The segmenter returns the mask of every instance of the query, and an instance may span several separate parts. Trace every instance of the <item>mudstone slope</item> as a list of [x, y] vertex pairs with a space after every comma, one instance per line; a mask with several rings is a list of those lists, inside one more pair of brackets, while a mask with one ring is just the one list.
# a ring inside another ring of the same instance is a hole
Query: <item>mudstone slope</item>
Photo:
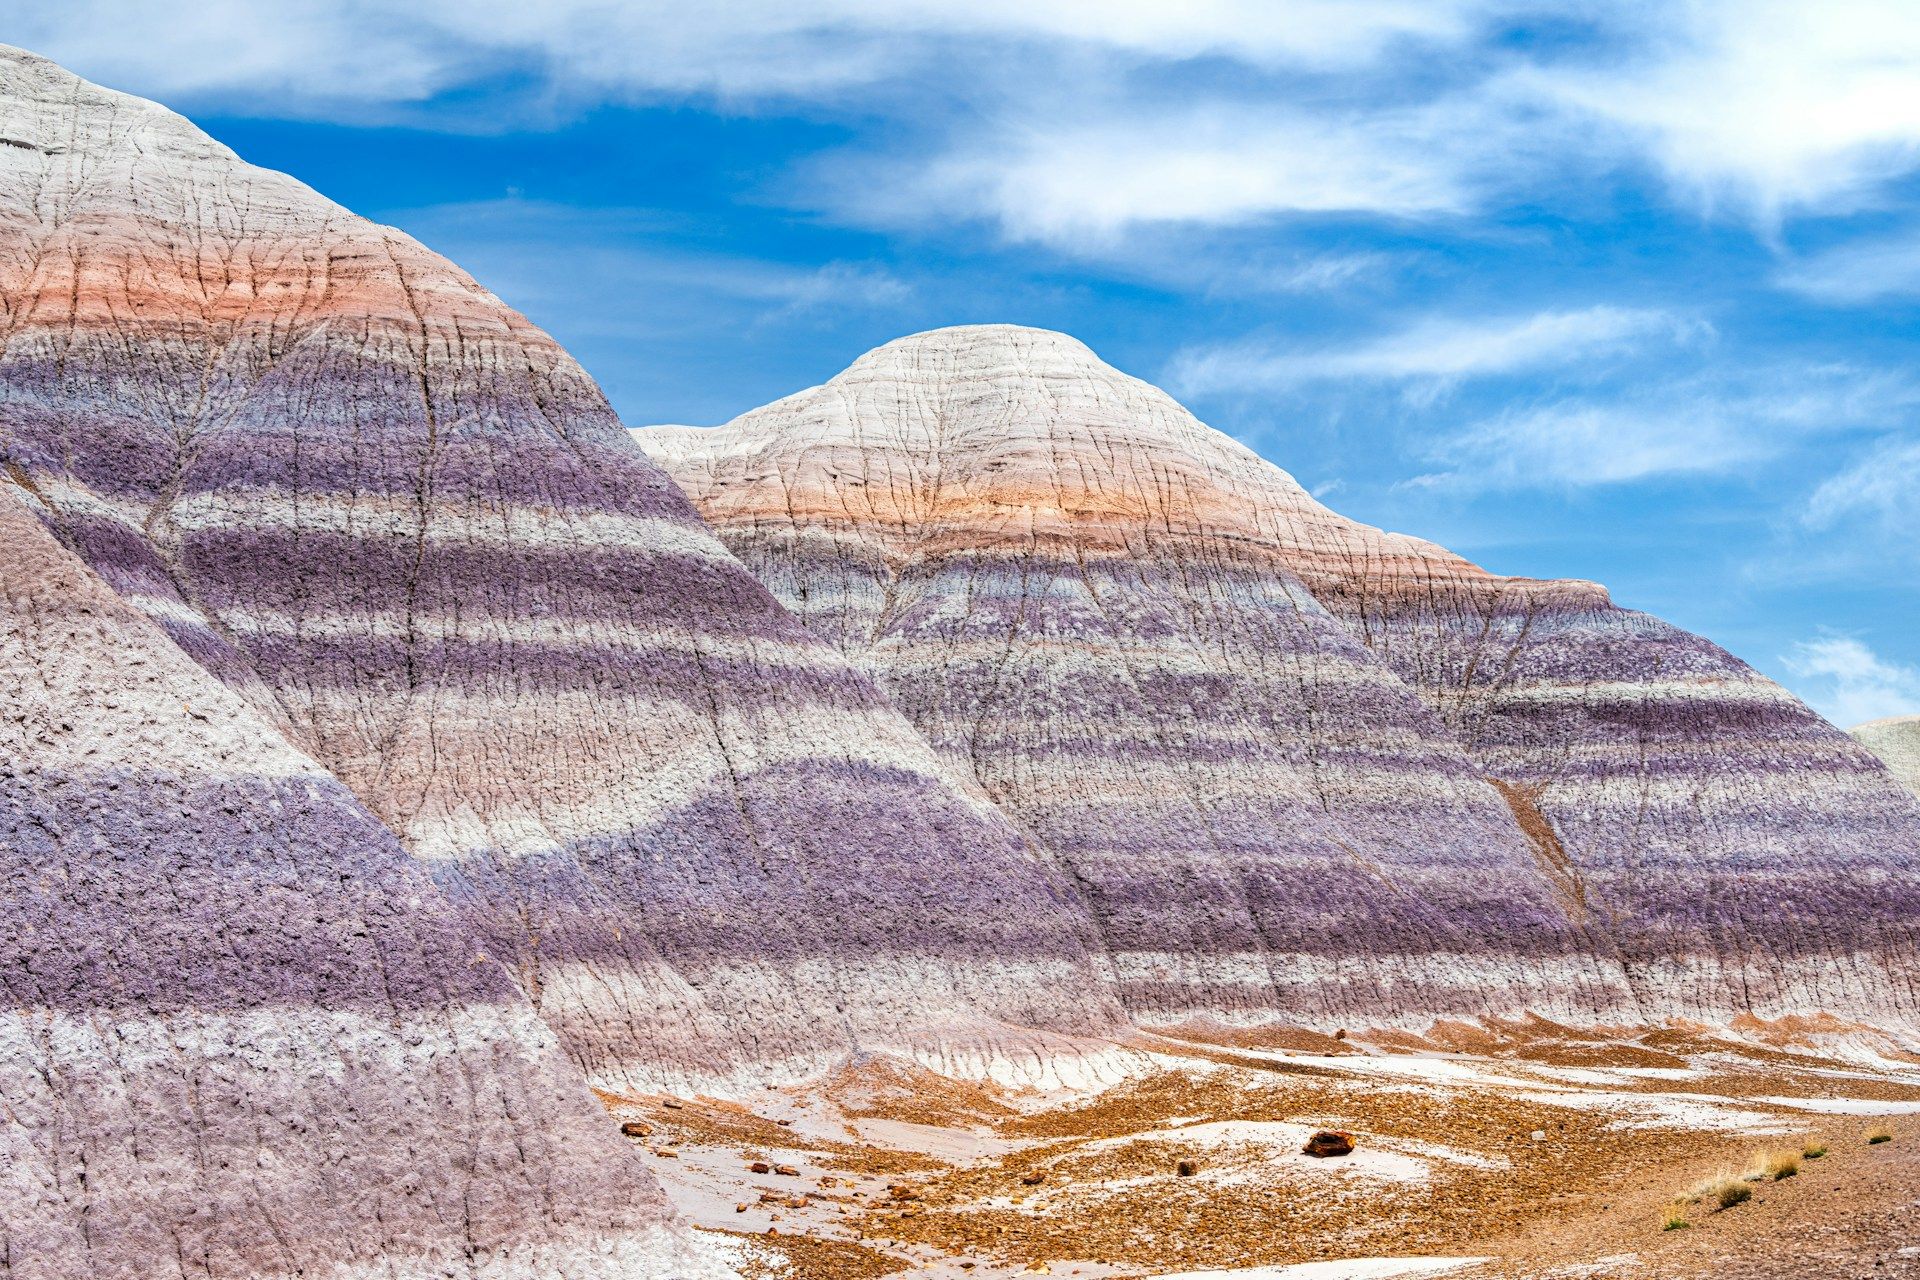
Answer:
[[1900, 783], [1916, 796], [1920, 796], [1920, 715], [1903, 715], [1874, 720], [1852, 727], [1850, 734], [1878, 757]]
[[1500, 578], [1430, 543], [1345, 520], [1312, 499], [1291, 477], [1064, 335], [1007, 325], [938, 330], [883, 345], [828, 382], [716, 427], [637, 430], [732, 549], [808, 626], [874, 672], [956, 772], [999, 802], [1087, 893], [1136, 1017], [1367, 1016], [1392, 1022], [1452, 1011], [1518, 1010], [1623, 1022], [1829, 1010], [1887, 1021], [1913, 1018], [1920, 825], [1908, 800], [1869, 753], [1722, 649], [1644, 614], [1618, 608], [1593, 583]]
[[1043, 1069], [1060, 1034], [1106, 1030], [1119, 1016], [1079, 902], [990, 803], [951, 784], [931, 750], [859, 669], [802, 629], [708, 532], [679, 490], [631, 444], [587, 374], [547, 337], [457, 269], [400, 233], [356, 217], [286, 176], [250, 167], [179, 116], [16, 51], [0, 55], [5, 138], [0, 148], [0, 461], [60, 540], [347, 787], [420, 858], [596, 1084], [612, 1088], [740, 1084], [813, 1070], [857, 1047], [902, 1049], [953, 1069]]
[[15, 484], [0, 489], [0, 903], [0, 1276], [29, 1280], [247, 1276], [592, 1278], [721, 1276], [681, 1238], [658, 1185], [638, 1168], [572, 1065], [502, 969], [487, 959], [419, 865], [363, 806], [55, 541]]

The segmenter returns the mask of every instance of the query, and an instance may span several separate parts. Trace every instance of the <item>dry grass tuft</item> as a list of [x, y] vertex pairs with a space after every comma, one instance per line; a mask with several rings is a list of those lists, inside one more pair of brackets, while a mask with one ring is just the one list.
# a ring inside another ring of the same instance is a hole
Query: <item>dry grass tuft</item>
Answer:
[[1800, 1169], [1801, 1156], [1791, 1151], [1777, 1151], [1761, 1154], [1748, 1176], [1751, 1180], [1766, 1181], [1777, 1181], [1796, 1176]]
[[1802, 1151], [1803, 1158], [1807, 1160], [1819, 1159], [1828, 1153], [1828, 1147], [1823, 1144], [1810, 1142]]
[[1689, 1228], [1691, 1224], [1686, 1217], [1690, 1202], [1684, 1199], [1671, 1201], [1662, 1211], [1662, 1231], [1670, 1231]]
[[1700, 1188], [1693, 1199], [1713, 1202], [1719, 1210], [1726, 1210], [1749, 1200], [1752, 1195], [1752, 1188], [1746, 1178], [1727, 1174], [1723, 1174], [1709, 1181]]
[[1893, 1135], [1889, 1130], [1883, 1127], [1879, 1127], [1872, 1130], [1867, 1134], [1866, 1140], [1869, 1145], [1885, 1143], [1892, 1141]]

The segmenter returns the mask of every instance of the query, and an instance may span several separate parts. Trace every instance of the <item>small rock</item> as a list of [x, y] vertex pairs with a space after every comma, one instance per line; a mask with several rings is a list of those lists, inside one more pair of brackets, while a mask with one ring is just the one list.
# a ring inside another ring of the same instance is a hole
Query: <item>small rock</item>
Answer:
[[776, 1119], [776, 1124], [782, 1127], [790, 1127], [793, 1122], [789, 1119]]
[[1302, 1148], [1303, 1154], [1321, 1158], [1351, 1155], [1355, 1147], [1354, 1135], [1346, 1131], [1321, 1130], [1313, 1134]]
[[735, 1213], [740, 1214], [745, 1213], [749, 1207], [747, 1202], [736, 1203]]
[[677, 1149], [669, 1147], [654, 1148], [652, 1153], [658, 1157], [667, 1158], [678, 1158], [679, 1154]]
[[888, 1191], [890, 1198], [901, 1201], [908, 1201], [920, 1199], [920, 1193], [912, 1187], [905, 1184], [896, 1183], [889, 1186]]
[[747, 1165], [751, 1173], [758, 1174], [768, 1174], [771, 1170], [771, 1166], [769, 1162], [756, 1160]]
[[1346, 1041], [1348, 1032], [1342, 1028], [1335, 1031], [1334, 1038], [1338, 1041]]
[[1177, 1162], [1176, 1169], [1177, 1176], [1184, 1177], [1194, 1176], [1199, 1170], [1198, 1163], [1191, 1159], [1182, 1159]]
[[643, 1137], [650, 1136], [652, 1132], [652, 1127], [643, 1121], [625, 1121], [620, 1128], [622, 1135], [630, 1137]]
[[795, 1177], [799, 1176], [799, 1170], [791, 1165], [780, 1164], [773, 1166], [773, 1173], [780, 1176], [788, 1176]]
[[1038, 1185], [1044, 1182], [1047, 1176], [1043, 1170], [1032, 1170], [1023, 1175], [1022, 1182], [1026, 1185]]
[[1533, 1142], [1541, 1142], [1545, 1140], [1547, 1135], [1544, 1130], [1537, 1129], [1531, 1132], [1530, 1137]]
[[665, 1108], [671, 1110], [677, 1110], [684, 1109], [684, 1104], [678, 1100], [670, 1098], [662, 1100], [661, 1105]]

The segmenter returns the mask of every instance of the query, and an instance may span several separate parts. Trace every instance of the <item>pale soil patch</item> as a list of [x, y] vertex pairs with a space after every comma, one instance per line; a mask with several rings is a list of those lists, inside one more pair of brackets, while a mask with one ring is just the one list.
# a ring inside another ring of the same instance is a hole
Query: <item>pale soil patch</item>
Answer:
[[1154, 1280], [1377, 1280], [1437, 1276], [1486, 1261], [1482, 1258], [1374, 1258], [1340, 1260], [1227, 1271], [1188, 1272], [1161, 1276]]
[[[1465, 1280], [1771, 1276], [1742, 1266], [1749, 1233], [1777, 1229], [1787, 1255], [1816, 1241], [1836, 1258], [1873, 1255], [1875, 1237], [1846, 1223], [1902, 1222], [1909, 1241], [1920, 1183], [1896, 1206], [1883, 1176], [1920, 1151], [1920, 1079], [1911, 1062], [1883, 1053], [1890, 1069], [1876, 1073], [1855, 1053], [1712, 1037], [1698, 1027], [1645, 1034], [1613, 1056], [1589, 1035], [1562, 1054], [1532, 1027], [1525, 1059], [1438, 1052], [1384, 1053], [1366, 1042], [1304, 1052], [1153, 1040], [1152, 1069], [1104, 1088], [1048, 1093], [955, 1083], [898, 1060], [868, 1059], [818, 1083], [736, 1100], [609, 1099], [610, 1111], [655, 1125], [642, 1149], [670, 1144], [679, 1155], [647, 1159], [687, 1217], [750, 1251], [754, 1280], [830, 1280], [905, 1273], [928, 1280], [993, 1280], [1038, 1274], [1105, 1280], [1172, 1277], [1277, 1280], [1422, 1274], [1352, 1268], [1447, 1263]], [[1758, 1153], [1818, 1141], [1832, 1149], [1788, 1180], [1756, 1187], [1752, 1202], [1662, 1234], [1660, 1207], [1717, 1172], [1745, 1169]], [[1355, 1133], [1355, 1155], [1318, 1161], [1299, 1152], [1305, 1137], [1323, 1126]], [[1876, 1276], [1920, 1275], [1920, 1260], [1886, 1250], [1867, 1262]], [[1894, 1143], [1865, 1146], [1866, 1116], [1895, 1128]], [[753, 1159], [794, 1167], [799, 1177], [751, 1173]]]
[[1757, 1100], [1774, 1105], [1802, 1111], [1826, 1114], [1879, 1115], [1905, 1115], [1920, 1114], [1920, 1101], [1891, 1101], [1872, 1099], [1805, 1098], [1768, 1097]]

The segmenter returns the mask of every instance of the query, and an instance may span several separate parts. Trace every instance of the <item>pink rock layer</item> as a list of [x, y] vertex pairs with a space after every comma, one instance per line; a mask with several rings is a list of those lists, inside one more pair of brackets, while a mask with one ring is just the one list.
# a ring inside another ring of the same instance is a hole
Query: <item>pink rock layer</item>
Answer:
[[414, 240], [349, 214], [288, 177], [248, 166], [179, 117], [14, 51], [0, 56], [0, 293], [8, 302], [0, 367], [0, 462], [63, 542], [348, 788], [421, 859], [597, 1085], [620, 1088], [752, 1081], [816, 1069], [856, 1048], [897, 1049], [972, 1068], [1040, 1061], [1059, 1035], [1107, 1029], [1120, 1015], [1103, 977], [1092, 927], [1073, 892], [992, 805], [951, 785], [930, 748], [859, 670], [801, 628], [708, 532], [677, 488], [629, 442], [589, 377], [542, 332]]
[[636, 432], [735, 552], [808, 627], [875, 674], [955, 773], [990, 797], [1052, 856], [1093, 907], [1135, 1017], [1414, 1019], [1438, 1013], [1532, 1010], [1564, 1017], [1635, 1021], [1828, 1010], [1886, 1019], [1913, 1018], [1920, 821], [1881, 766], [1845, 736], [1721, 649], [1643, 614], [1615, 608], [1598, 585], [1497, 577], [1432, 544], [1347, 521], [1311, 499], [1289, 476], [1062, 334], [988, 325], [927, 333], [882, 346], [830, 381], [713, 429], [657, 428]]
[[0, 734], [0, 1099], [0, 1275], [16, 1280], [200, 1277], [719, 1277], [671, 1225], [669, 1209], [531, 1007], [398, 842], [355, 799], [57, 543], [10, 484], [0, 490], [0, 685], [8, 691]]

